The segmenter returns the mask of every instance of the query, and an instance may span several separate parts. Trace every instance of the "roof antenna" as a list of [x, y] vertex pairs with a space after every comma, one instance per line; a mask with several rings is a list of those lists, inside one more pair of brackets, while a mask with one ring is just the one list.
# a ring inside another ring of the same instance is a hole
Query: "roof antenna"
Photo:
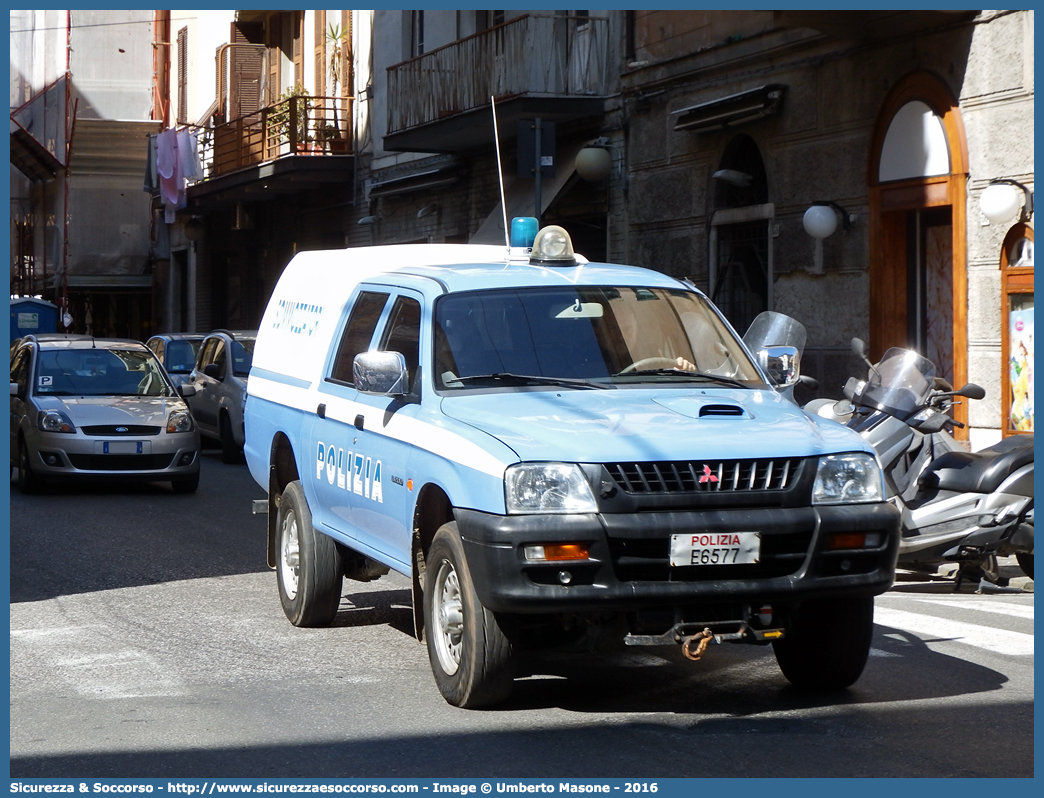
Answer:
[[491, 95], [491, 104], [493, 119], [495, 140], [498, 168], [502, 209], [504, 225], [505, 241], [505, 246], [510, 250], [510, 242], [509, 229], [507, 220], [504, 184], [500, 147], [495, 105], [495, 98]]

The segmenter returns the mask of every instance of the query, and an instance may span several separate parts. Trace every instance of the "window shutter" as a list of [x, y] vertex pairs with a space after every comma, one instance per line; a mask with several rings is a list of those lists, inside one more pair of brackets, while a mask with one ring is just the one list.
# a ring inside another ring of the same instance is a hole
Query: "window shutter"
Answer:
[[188, 83], [187, 79], [188, 73], [187, 63], [188, 53], [188, 27], [182, 27], [177, 35], [177, 124], [183, 125], [188, 123]]

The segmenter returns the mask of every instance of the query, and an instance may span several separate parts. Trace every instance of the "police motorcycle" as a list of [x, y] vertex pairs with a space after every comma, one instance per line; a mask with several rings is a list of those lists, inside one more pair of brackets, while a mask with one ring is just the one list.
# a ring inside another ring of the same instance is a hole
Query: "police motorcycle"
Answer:
[[852, 350], [869, 365], [868, 379], [850, 378], [844, 389], [845, 400], [816, 399], [805, 406], [806, 411], [838, 421], [859, 433], [875, 450], [884, 472], [889, 499], [901, 512], [901, 539], [898, 566], [903, 569], [936, 571], [941, 564], [957, 563], [957, 588], [963, 578], [970, 577], [1001, 584], [996, 557], [1014, 555], [1025, 574], [1033, 578], [1033, 551], [1034, 459], [1032, 435], [1013, 436], [978, 452], [968, 453], [948, 431], [962, 424], [948, 413], [959, 397], [978, 401], [986, 396], [982, 387], [970, 383], [957, 390], [937, 375], [933, 362], [908, 349], [890, 348], [876, 365], [869, 362], [867, 345], [854, 337]]

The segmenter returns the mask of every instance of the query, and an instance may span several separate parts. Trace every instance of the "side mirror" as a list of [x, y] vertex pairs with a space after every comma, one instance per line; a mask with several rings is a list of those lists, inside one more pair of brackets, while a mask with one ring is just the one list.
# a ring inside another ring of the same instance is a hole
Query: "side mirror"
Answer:
[[216, 380], [221, 380], [222, 378], [219, 365], [215, 363], [205, 365], [203, 371], [204, 375]]
[[196, 395], [197, 391], [195, 386], [188, 383], [176, 385], [178, 394], [183, 398], [187, 398]]
[[960, 396], [975, 400], [980, 400], [986, 397], [986, 391], [980, 386], [972, 383], [968, 383], [955, 393]]
[[757, 356], [759, 364], [768, 375], [774, 387], [783, 388], [790, 387], [798, 382], [800, 374], [799, 355], [797, 348], [792, 346], [768, 346], [758, 349]]
[[865, 360], [868, 359], [869, 349], [866, 343], [860, 338], [855, 337], [851, 339], [851, 348], [854, 354]]
[[402, 396], [408, 392], [409, 377], [404, 357], [400, 352], [362, 352], [355, 357], [353, 365], [353, 379], [356, 389], [363, 393], [390, 396]]

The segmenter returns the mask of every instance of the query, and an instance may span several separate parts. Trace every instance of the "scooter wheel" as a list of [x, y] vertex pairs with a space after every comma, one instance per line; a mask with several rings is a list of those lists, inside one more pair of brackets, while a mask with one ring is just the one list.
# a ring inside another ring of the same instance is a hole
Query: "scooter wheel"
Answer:
[[1033, 569], [1034, 553], [1018, 553], [1015, 555], [1018, 563], [1023, 572], [1031, 579], [1033, 579]]

